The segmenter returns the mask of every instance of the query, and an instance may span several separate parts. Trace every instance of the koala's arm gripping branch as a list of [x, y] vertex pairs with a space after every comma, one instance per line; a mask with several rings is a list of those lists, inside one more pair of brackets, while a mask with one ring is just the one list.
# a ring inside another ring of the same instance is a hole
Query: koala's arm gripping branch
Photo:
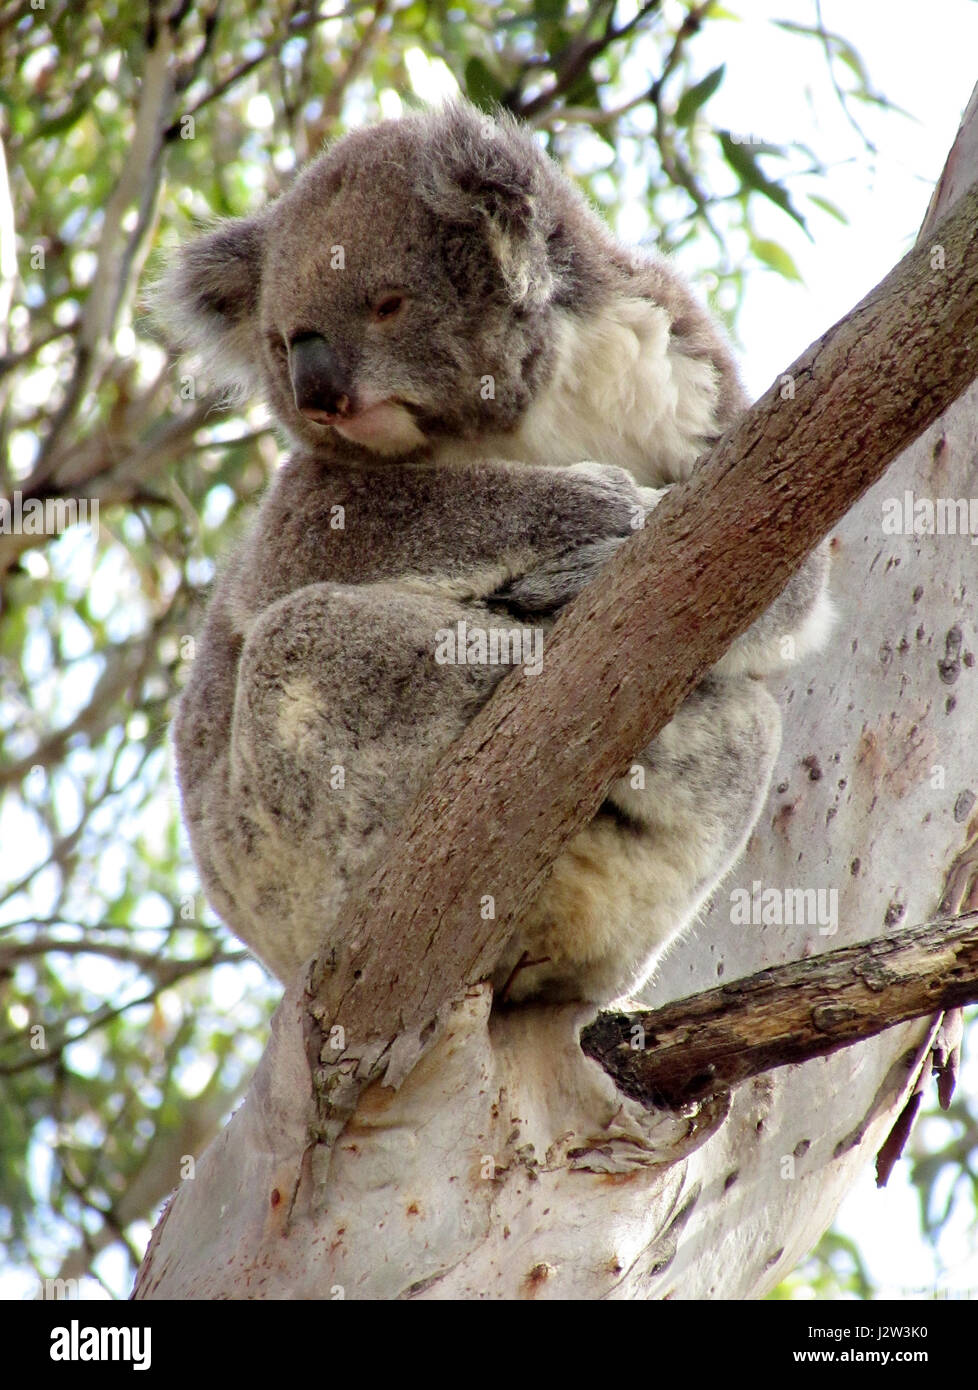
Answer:
[[[436, 1019], [466, 983], [487, 977], [520, 912], [538, 891], [565, 842], [596, 812], [610, 784], [668, 721], [703, 673], [773, 600], [808, 553], [889, 465], [978, 375], [978, 190], [975, 184], [930, 234], [866, 298], [804, 353], [772, 388], [716, 446], [689, 484], [674, 488], [601, 578], [565, 610], [548, 642], [542, 673], [530, 680], [519, 669], [507, 678], [440, 765], [389, 845], [383, 861], [350, 900], [346, 950], [316, 963], [307, 980], [307, 1055], [316, 1075], [320, 1134], [327, 1142], [341, 1130], [363, 1087], [391, 1066], [395, 1076], [409, 1069], [437, 1030]], [[343, 1048], [327, 1043], [341, 1034]]]

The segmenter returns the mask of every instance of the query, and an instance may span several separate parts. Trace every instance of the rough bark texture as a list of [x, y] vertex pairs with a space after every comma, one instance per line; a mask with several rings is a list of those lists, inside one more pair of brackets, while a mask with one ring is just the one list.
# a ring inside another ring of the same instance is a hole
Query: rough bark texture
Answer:
[[[623, 1096], [576, 1044], [585, 1009], [523, 1009], [490, 1019], [487, 987], [475, 985], [453, 1004], [458, 982], [484, 974], [515, 915], [573, 829], [599, 804], [606, 785], [669, 716], [699, 674], [772, 598], [805, 552], [978, 371], [978, 194], [940, 232], [945, 269], [932, 271], [928, 243], [793, 367], [794, 400], [771, 392], [719, 449], [703, 477], [658, 509], [651, 525], [558, 628], [543, 674], [531, 685], [505, 684], [433, 782], [360, 903], [361, 947], [287, 993], [247, 1101], [166, 1210], [141, 1271], [136, 1296], [739, 1297], [764, 1293], [824, 1229], [859, 1165], [878, 1147], [916, 1080], [936, 1029], [902, 1024], [867, 1044], [764, 1076], [682, 1114], [656, 1114]], [[880, 501], [912, 488], [925, 497], [961, 497], [974, 490], [978, 396], [973, 388], [852, 511], [836, 536], [834, 589], [842, 615], [833, 650], [781, 691], [789, 734], [769, 807], [734, 883], [837, 888], [842, 942], [934, 916], [946, 865], [978, 829], [968, 821], [978, 777], [974, 716], [973, 548], [969, 538], [883, 534]], [[735, 928], [723, 891], [702, 929], [675, 950], [654, 991], [657, 1003], [830, 945], [819, 927]], [[496, 922], [480, 918], [482, 894], [495, 895]], [[387, 1081], [363, 1088], [388, 1062]]]
[[643, 1014], [603, 1014], [581, 1034], [583, 1051], [603, 1066], [621, 1092], [651, 1107], [678, 1108], [778, 1067], [828, 1054], [874, 1036], [894, 1025], [978, 1000], [978, 913], [963, 921], [928, 924], [896, 936], [841, 949], [765, 971]]

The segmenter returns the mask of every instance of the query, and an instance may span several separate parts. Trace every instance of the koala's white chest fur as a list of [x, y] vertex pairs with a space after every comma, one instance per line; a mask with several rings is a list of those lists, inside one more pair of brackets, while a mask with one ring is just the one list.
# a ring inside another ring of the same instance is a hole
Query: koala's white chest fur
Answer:
[[[564, 310], [557, 319], [556, 367], [552, 379], [530, 407], [516, 431], [485, 436], [479, 446], [488, 455], [544, 465], [561, 465], [590, 460], [625, 467], [643, 484], [658, 485], [687, 478], [707, 439], [719, 432], [716, 419], [717, 372], [712, 362], [687, 356], [671, 339], [668, 311], [647, 299], [623, 295], [587, 322]], [[439, 457], [450, 458], [463, 447], [452, 443], [439, 450]]]

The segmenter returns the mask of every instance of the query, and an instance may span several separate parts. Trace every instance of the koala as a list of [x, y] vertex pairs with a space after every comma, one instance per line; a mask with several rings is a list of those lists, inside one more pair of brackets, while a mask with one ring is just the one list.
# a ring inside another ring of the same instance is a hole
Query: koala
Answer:
[[[210, 901], [238, 936], [286, 983], [318, 949], [341, 943], [351, 883], [377, 861], [420, 786], [515, 662], [543, 646], [555, 619], [747, 405], [730, 352], [714, 322], [667, 262], [621, 246], [576, 188], [517, 122], [457, 103], [353, 131], [308, 165], [278, 199], [251, 216], [218, 224], [172, 256], [155, 293], [156, 312], [174, 345], [200, 354], [213, 380], [263, 399], [290, 448], [246, 538], [217, 581], [173, 729], [177, 769], [191, 845]], [[492, 979], [499, 998], [607, 1002], [639, 987], [736, 861], [761, 811], [781, 737], [780, 712], [761, 679], [784, 668], [785, 636], [798, 658], [822, 644], [831, 618], [825, 549], [815, 552], [768, 610], [707, 675], [562, 854], [539, 898], [527, 905]]]

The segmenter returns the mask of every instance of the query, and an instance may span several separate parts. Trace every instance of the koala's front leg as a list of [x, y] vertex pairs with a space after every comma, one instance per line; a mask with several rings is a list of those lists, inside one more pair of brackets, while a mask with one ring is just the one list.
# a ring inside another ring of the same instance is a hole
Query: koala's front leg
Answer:
[[830, 565], [830, 544], [827, 539], [809, 555], [768, 609], [743, 633], [738, 637], [713, 669], [725, 675], [747, 674], [763, 676], [787, 669], [797, 660], [824, 646], [832, 627], [835, 615], [828, 588]]
[[553, 614], [568, 602], [593, 580], [630, 536], [642, 528], [646, 517], [668, 490], [639, 487], [629, 472], [617, 466], [589, 462], [572, 465], [559, 471], [557, 475], [568, 479], [569, 489], [577, 479], [586, 479], [595, 492], [594, 501], [610, 503], [617, 515], [630, 517], [629, 525], [609, 535], [574, 546], [548, 559], [490, 595], [486, 601], [505, 608], [518, 616]]
[[[714, 669], [726, 675], [746, 674], [764, 676], [783, 669], [825, 644], [835, 615], [827, 590], [830, 565], [829, 542], [825, 541], [804, 561], [768, 609], [733, 643]], [[488, 601], [502, 605], [518, 616], [554, 614], [594, 580], [630, 536], [613, 535], [574, 548], [549, 560], [492, 594]], [[634, 509], [636, 531], [670, 489], [639, 487], [624, 468], [588, 463], [568, 467], [566, 474], [584, 474], [612, 494], [624, 499]]]

